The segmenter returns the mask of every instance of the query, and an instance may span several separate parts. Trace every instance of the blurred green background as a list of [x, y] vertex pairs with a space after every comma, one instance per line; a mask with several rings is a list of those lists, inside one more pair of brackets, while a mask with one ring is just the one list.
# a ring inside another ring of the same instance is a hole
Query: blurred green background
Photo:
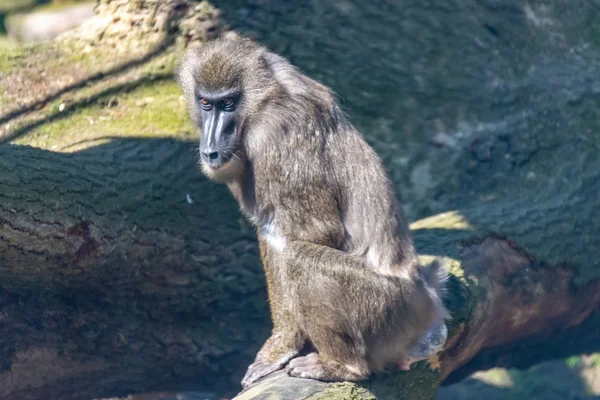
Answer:
[[[65, 30], [74, 27], [92, 15], [95, 2], [88, 0], [0, 0], [0, 48], [12, 47], [23, 42], [32, 42], [45, 39], [51, 39]], [[32, 15], [36, 19], [31, 19]]]

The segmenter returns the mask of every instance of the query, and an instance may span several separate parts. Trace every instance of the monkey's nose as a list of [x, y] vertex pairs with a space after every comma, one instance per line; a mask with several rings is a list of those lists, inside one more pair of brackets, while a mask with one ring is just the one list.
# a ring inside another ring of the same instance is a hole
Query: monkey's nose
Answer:
[[215, 160], [219, 158], [219, 152], [215, 152], [217, 151], [213, 152], [203, 152], [204, 157], [209, 160]]

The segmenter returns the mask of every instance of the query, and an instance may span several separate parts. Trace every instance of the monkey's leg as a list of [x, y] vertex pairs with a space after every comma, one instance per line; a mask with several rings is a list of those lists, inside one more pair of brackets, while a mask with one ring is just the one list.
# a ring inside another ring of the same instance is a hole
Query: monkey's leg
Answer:
[[[367, 328], [368, 320], [360, 315], [368, 314], [375, 316], [382, 302], [389, 301], [380, 294], [391, 291], [386, 286], [387, 277], [380, 277], [367, 268], [362, 260], [330, 247], [302, 241], [294, 241], [289, 244], [287, 258], [290, 268], [290, 282], [295, 285], [293, 292], [297, 293], [297, 307], [300, 325], [317, 351], [306, 356], [296, 358], [290, 361], [286, 369], [290, 376], [328, 381], [358, 381], [366, 379], [371, 373], [367, 356], [367, 348], [362, 334]], [[359, 298], [348, 293], [360, 293]]]
[[267, 286], [272, 319], [274, 328], [272, 333], [256, 356], [255, 360], [249, 367], [241, 383], [242, 387], [246, 388], [256, 381], [273, 372], [282, 369], [288, 361], [298, 354], [306, 342], [306, 336], [301, 332], [295, 319], [285, 307], [285, 302], [282, 296], [282, 284], [278, 278], [277, 268], [279, 262], [259, 234], [259, 245], [261, 257], [263, 262], [267, 280]]
[[[286, 248], [286, 258], [288, 262], [290, 283], [296, 296], [299, 323], [319, 354], [299, 358], [290, 361], [287, 371], [292, 376], [312, 378], [327, 381], [360, 380], [368, 378], [372, 367], [378, 368], [396, 357], [399, 362], [408, 337], [419, 337], [425, 333], [437, 314], [435, 303], [425, 287], [416, 286], [413, 279], [379, 274], [367, 267], [362, 259], [331, 247], [304, 241], [294, 240]], [[374, 333], [372, 327], [385, 326], [389, 332], [398, 331], [397, 335], [387, 335], [382, 332]], [[382, 336], [365, 337], [368, 333]], [[366, 344], [377, 347], [367, 349]]]

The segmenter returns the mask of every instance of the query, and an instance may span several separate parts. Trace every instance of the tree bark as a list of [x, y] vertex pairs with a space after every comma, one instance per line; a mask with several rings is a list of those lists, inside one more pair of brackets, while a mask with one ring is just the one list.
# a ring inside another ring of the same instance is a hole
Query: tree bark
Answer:
[[[424, 257], [443, 256], [451, 260], [454, 272], [446, 301], [453, 315], [446, 350], [406, 374], [391, 370], [360, 384], [330, 384], [294, 379], [277, 372], [237, 398], [432, 399], [439, 383], [453, 382], [476, 369], [494, 366], [527, 366], [544, 359], [600, 350], [598, 341], [600, 290], [600, 156], [600, 86], [597, 79], [600, 53], [592, 16], [598, 13], [591, 2], [546, 1], [533, 7], [516, 2], [474, 1], [339, 2], [237, 1], [220, 1], [226, 20], [245, 33], [254, 35], [339, 92], [354, 121], [381, 154], [409, 214], [419, 220], [412, 225], [418, 250]], [[243, 373], [269, 332], [268, 307], [254, 233], [223, 186], [205, 181], [196, 167], [195, 144], [173, 140], [112, 138], [110, 142], [68, 155], [22, 146], [0, 145], [0, 399], [85, 399], [159, 389], [186, 390], [204, 386], [224, 395], [235, 395]]]
[[264, 283], [253, 232], [239, 214], [236, 205], [224, 187], [204, 181], [196, 165], [193, 144], [169, 140], [118, 140], [75, 154], [58, 154], [28, 147], [1, 145], [0, 153], [0, 399], [54, 398], [87, 399], [94, 396], [130, 393], [177, 381], [196, 382], [226, 393], [237, 389], [240, 377], [269, 328], [267, 305], [264, 299]]

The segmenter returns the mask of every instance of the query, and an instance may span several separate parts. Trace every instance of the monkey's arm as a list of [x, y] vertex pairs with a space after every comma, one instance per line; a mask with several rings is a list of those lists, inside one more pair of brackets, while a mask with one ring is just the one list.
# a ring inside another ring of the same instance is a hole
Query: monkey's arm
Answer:
[[290, 242], [285, 252], [286, 254], [285, 259], [290, 265], [292, 271], [305, 265], [310, 265], [311, 271], [333, 277], [338, 276], [338, 277], [352, 275], [359, 276], [366, 279], [372, 273], [367, 268], [363, 259], [349, 254], [331, 247], [302, 240], [295, 240]]

